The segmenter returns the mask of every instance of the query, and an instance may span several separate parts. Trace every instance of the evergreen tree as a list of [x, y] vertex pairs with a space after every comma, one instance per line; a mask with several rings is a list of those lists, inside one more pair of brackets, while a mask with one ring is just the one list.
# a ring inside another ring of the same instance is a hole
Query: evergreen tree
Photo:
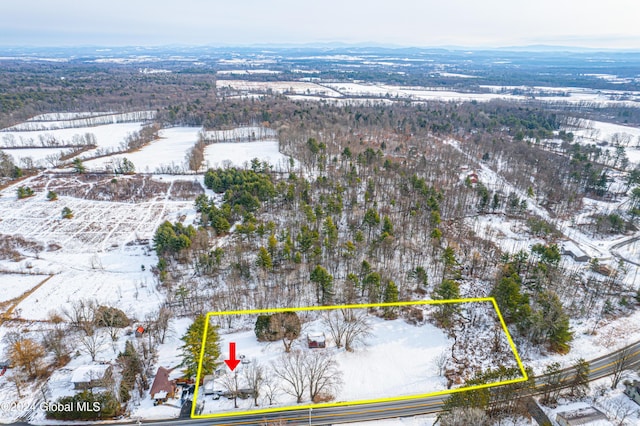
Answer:
[[570, 329], [569, 317], [564, 312], [561, 302], [556, 294], [549, 291], [545, 291], [540, 294], [536, 301], [537, 309], [532, 317], [532, 324], [530, 328], [530, 335], [532, 342], [540, 344], [548, 344], [550, 350], [561, 353], [566, 353], [570, 350], [569, 343], [574, 339]]
[[21, 199], [33, 196], [35, 192], [29, 187], [22, 186], [18, 187], [16, 191], [18, 200], [19, 199]]
[[73, 168], [75, 172], [81, 174], [86, 172], [86, 169], [80, 158], [75, 158], [72, 163]]
[[455, 252], [453, 248], [448, 245], [444, 250], [442, 256], [443, 264], [444, 262], [443, 278], [459, 278], [460, 272], [457, 270], [458, 262], [455, 256]]
[[73, 218], [73, 213], [69, 207], [64, 207], [62, 210], [62, 218], [66, 219], [70, 219]]
[[376, 303], [380, 302], [381, 290], [381, 275], [377, 272], [371, 272], [366, 275], [362, 281], [362, 285], [363, 295], [364, 295], [365, 290], [368, 296], [368, 301], [371, 303]]
[[[398, 302], [399, 298], [399, 292], [397, 287], [393, 281], [389, 281], [385, 288], [383, 301], [386, 303], [391, 303]], [[384, 307], [384, 318], [390, 320], [397, 318], [397, 307]]]
[[371, 208], [369, 208], [365, 213], [363, 221], [363, 225], [367, 226], [370, 235], [373, 228], [379, 225], [380, 221], [380, 218], [378, 213], [375, 209]]
[[317, 302], [323, 305], [326, 305], [331, 303], [333, 296], [333, 276], [323, 267], [318, 264], [311, 273], [310, 278], [311, 282], [316, 283], [316, 288]]
[[260, 247], [256, 261], [256, 265], [260, 268], [266, 271], [272, 269], [273, 267], [272, 257], [265, 247]]
[[589, 382], [590, 364], [582, 358], [579, 358], [574, 365], [576, 372], [571, 381], [571, 392], [572, 396], [579, 398], [584, 397], [587, 393], [590, 387]]
[[[206, 316], [200, 314], [195, 320], [181, 339], [185, 343], [181, 346], [182, 356], [182, 361], [179, 366], [184, 367], [185, 377], [192, 378], [196, 376], [202, 349], [203, 338], [206, 321]], [[201, 377], [213, 373], [219, 364], [218, 359], [220, 356], [220, 340], [218, 332], [218, 327], [209, 324], [207, 328], [207, 332], [205, 340], [204, 352], [202, 362]]]
[[[433, 299], [444, 300], [460, 299], [459, 285], [455, 280], [444, 279], [440, 285], [434, 290]], [[459, 310], [455, 303], [445, 303], [437, 305], [437, 309], [434, 315], [435, 318], [442, 327], [447, 328], [451, 327], [454, 315]]]
[[392, 236], [394, 235], [394, 228], [390, 218], [389, 217], [385, 215], [383, 219], [382, 235], [386, 234], [385, 233]]

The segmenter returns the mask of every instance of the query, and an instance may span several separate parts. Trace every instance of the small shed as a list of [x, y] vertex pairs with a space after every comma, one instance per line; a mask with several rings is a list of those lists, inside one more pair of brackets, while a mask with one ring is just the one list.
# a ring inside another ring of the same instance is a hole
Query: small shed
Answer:
[[173, 398], [177, 389], [175, 381], [169, 380], [170, 370], [163, 367], [159, 367], [150, 390], [150, 395], [153, 400], [154, 398], [154, 406], [165, 402], [170, 398]]
[[96, 387], [103, 387], [111, 377], [112, 373], [112, 369], [110, 365], [106, 364], [96, 364], [94, 365], [84, 365], [77, 368], [73, 371], [71, 379], [75, 389], [80, 390], [84, 390]]
[[138, 326], [135, 330], [135, 337], [139, 338], [142, 337], [145, 331], [145, 328], [142, 326]]
[[594, 407], [586, 405], [584, 407], [573, 410], [561, 412], [556, 414], [556, 421], [561, 426], [612, 426], [612, 424], [604, 413]]
[[325, 348], [326, 346], [326, 337], [324, 333], [317, 333], [313, 334], [308, 334], [307, 337], [308, 348], [314, 349], [315, 348]]

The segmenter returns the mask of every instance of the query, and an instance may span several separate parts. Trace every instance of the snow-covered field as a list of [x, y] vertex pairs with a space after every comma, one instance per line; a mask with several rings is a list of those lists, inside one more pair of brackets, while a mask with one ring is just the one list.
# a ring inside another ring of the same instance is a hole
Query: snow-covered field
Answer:
[[261, 82], [238, 80], [218, 80], [217, 85], [218, 89], [223, 88], [228, 88], [240, 91], [265, 93], [269, 91], [273, 93], [281, 93], [307, 95], [317, 95], [334, 98], [341, 97], [341, 94], [330, 88], [315, 83], [298, 81], [274, 82]]
[[23, 162], [25, 158], [31, 158], [37, 167], [52, 167], [45, 159], [53, 155], [59, 155], [69, 150], [69, 148], [56, 148], [45, 145], [41, 140], [48, 141], [56, 140], [58, 145], [74, 145], [74, 140], [88, 133], [95, 135], [97, 148], [82, 153], [81, 158], [87, 158], [102, 152], [110, 152], [122, 149], [125, 139], [128, 135], [141, 129], [142, 122], [134, 122], [132, 123], [118, 123], [79, 128], [68, 128], [52, 130], [22, 131], [9, 131], [0, 133], [0, 143], [4, 152], [12, 156], [15, 161]]
[[262, 161], [266, 161], [278, 170], [286, 170], [289, 164], [289, 158], [279, 152], [278, 140], [266, 140], [255, 142], [219, 143], [208, 145], [205, 150], [205, 161], [207, 168], [211, 167], [215, 168], [229, 165], [237, 167], [246, 167], [254, 157]]
[[[518, 101], [534, 99], [545, 102], [580, 103], [586, 103], [632, 107], [640, 107], [640, 93], [611, 90], [596, 90], [583, 88], [561, 87], [496, 86], [484, 85], [480, 86], [487, 93], [479, 93], [461, 92], [436, 88], [399, 86], [375, 83], [345, 82], [324, 82], [320, 83], [303, 81], [292, 81], [260, 82], [240, 80], [218, 80], [218, 88], [227, 88], [250, 94], [275, 93], [286, 94], [297, 99], [307, 98], [308, 100], [333, 99], [343, 99], [351, 97], [373, 97], [409, 99], [419, 102], [436, 101], [473, 101], [484, 102], [496, 99]], [[467, 78], [471, 76], [449, 74], [448, 76]]]
[[156, 111], [134, 111], [136, 112], [116, 113], [103, 112], [61, 113], [45, 114], [33, 117], [26, 121], [2, 130], [3, 132], [8, 131], [35, 131], [91, 127], [109, 124], [146, 121], [151, 120], [155, 117]]
[[[45, 319], [53, 308], [61, 309], [76, 300], [91, 298], [117, 306], [139, 317], [156, 308], [163, 301], [156, 288], [149, 268], [157, 262], [155, 254], [142, 246], [126, 245], [134, 241], [151, 239], [159, 223], [166, 219], [176, 220], [180, 216], [193, 210], [192, 202], [168, 200], [165, 193], [150, 201], [137, 203], [123, 203], [87, 200], [64, 196], [53, 202], [46, 200], [45, 191], [36, 193], [34, 197], [22, 200], [16, 200], [15, 188], [9, 187], [3, 191], [0, 200], [0, 234], [20, 236], [26, 240], [38, 242], [44, 247], [52, 247], [36, 254], [26, 251], [21, 261], [5, 260], [0, 262], [0, 268], [5, 271], [56, 274], [52, 278], [19, 305], [22, 317], [30, 319]], [[13, 275], [3, 275], [0, 282], [12, 288], [22, 288], [24, 277]], [[61, 214], [62, 207], [69, 207], [75, 216], [71, 219], [62, 219]]]
[[123, 154], [115, 154], [111, 156], [94, 159], [85, 162], [86, 169], [98, 171], [113, 170], [113, 159], [119, 159], [126, 158], [134, 164], [136, 172], [154, 173], [162, 170], [183, 173], [187, 172], [186, 159], [187, 152], [194, 146], [198, 139], [198, 134], [202, 128], [196, 127], [175, 127], [166, 129], [160, 131], [158, 139], [152, 142], [135, 152]]
[[0, 274], [0, 302], [5, 302], [18, 297], [34, 287], [47, 278], [47, 276], [43, 275], [12, 274], [11, 274]]
[[640, 128], [598, 121], [584, 121], [584, 127], [577, 129], [569, 127], [566, 129], [574, 133], [576, 142], [582, 143], [599, 144], [605, 142], [608, 144], [603, 148], [609, 151], [612, 156], [616, 148], [614, 143], [616, 140], [625, 148], [625, 152], [631, 163], [640, 164]]

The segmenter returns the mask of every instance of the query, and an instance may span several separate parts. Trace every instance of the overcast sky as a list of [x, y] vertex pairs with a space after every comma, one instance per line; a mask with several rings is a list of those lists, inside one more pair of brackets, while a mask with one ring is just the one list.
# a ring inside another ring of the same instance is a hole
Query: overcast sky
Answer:
[[640, 48], [640, 1], [632, 0], [324, 0], [317, 1], [291, 0], [63, 0], [0, 0], [0, 44], [5, 46], [142, 45], [230, 45], [312, 43], [335, 42], [409, 46], [443, 46], [496, 47], [537, 44], [633, 49]]

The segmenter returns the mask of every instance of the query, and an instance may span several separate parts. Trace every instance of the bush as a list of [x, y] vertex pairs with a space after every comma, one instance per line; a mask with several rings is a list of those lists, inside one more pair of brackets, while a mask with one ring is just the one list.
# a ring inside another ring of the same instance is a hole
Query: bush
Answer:
[[96, 311], [94, 321], [97, 326], [102, 327], [111, 327], [122, 328], [126, 327], [130, 325], [130, 321], [126, 314], [121, 310], [117, 308], [106, 306], [99, 306]]
[[46, 417], [50, 419], [61, 420], [92, 420], [113, 418], [119, 415], [121, 411], [121, 407], [115, 396], [112, 392], [94, 393], [87, 390], [72, 396], [63, 397], [54, 402], [48, 402], [46, 410]]
[[272, 342], [285, 338], [289, 340], [294, 340], [300, 335], [301, 329], [301, 323], [298, 315], [294, 312], [288, 311], [290, 312], [277, 313], [270, 315], [261, 315], [257, 318], [254, 330], [257, 338], [260, 341], [268, 341]]
[[73, 218], [73, 213], [69, 207], [64, 207], [62, 210], [62, 218], [66, 219], [70, 219]]
[[18, 199], [21, 199], [33, 196], [35, 192], [29, 187], [21, 186], [16, 189]]

